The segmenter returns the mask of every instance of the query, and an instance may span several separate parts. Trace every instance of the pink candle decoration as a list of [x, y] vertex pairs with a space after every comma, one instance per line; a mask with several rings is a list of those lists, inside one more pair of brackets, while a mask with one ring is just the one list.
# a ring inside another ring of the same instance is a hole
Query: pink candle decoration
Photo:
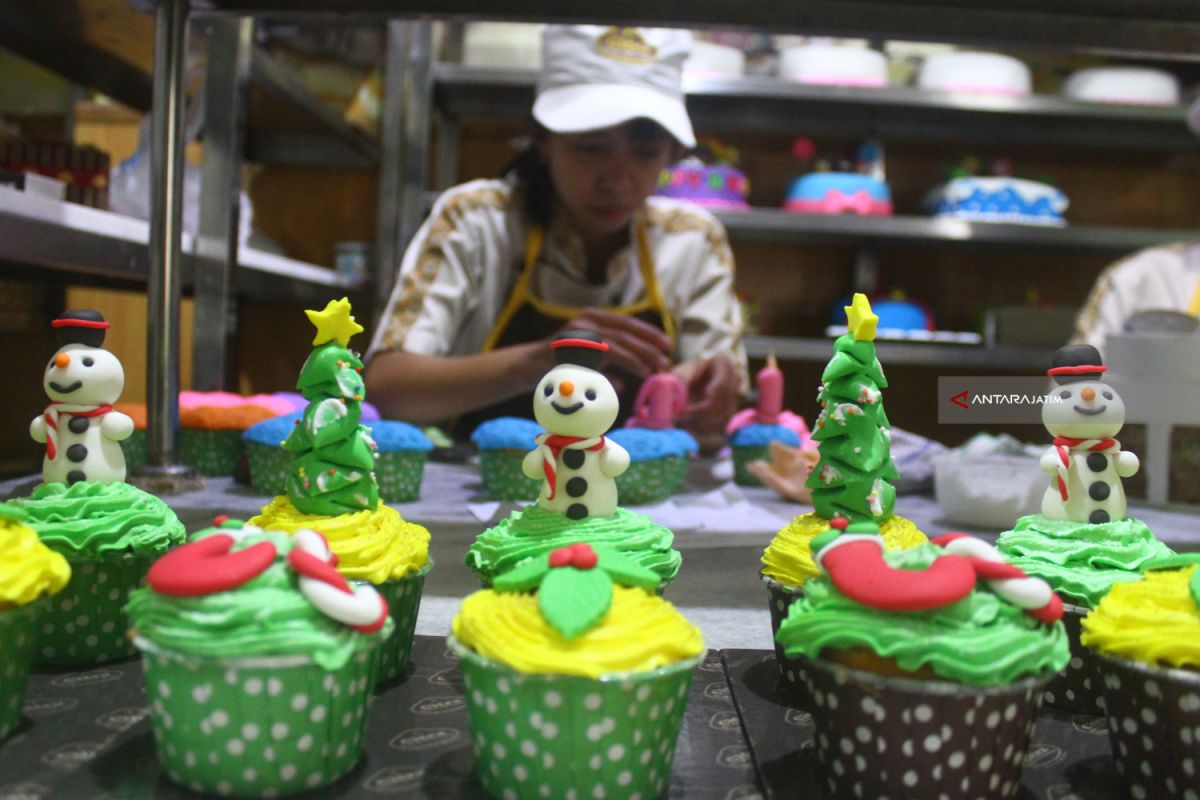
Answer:
[[687, 400], [687, 389], [673, 373], [659, 373], [648, 377], [643, 383], [635, 400], [633, 413], [626, 423], [626, 427], [636, 427], [654, 429], [669, 429], [674, 427], [675, 419], [684, 412]]
[[755, 380], [758, 393], [758, 400], [755, 408], [739, 411], [730, 420], [726, 428], [726, 434], [731, 435], [738, 430], [752, 424], [781, 425], [794, 431], [799, 438], [802, 448], [812, 447], [809, 428], [802, 417], [783, 409], [784, 384], [782, 372], [779, 368], [774, 354], [770, 354], [764, 367], [757, 372]]

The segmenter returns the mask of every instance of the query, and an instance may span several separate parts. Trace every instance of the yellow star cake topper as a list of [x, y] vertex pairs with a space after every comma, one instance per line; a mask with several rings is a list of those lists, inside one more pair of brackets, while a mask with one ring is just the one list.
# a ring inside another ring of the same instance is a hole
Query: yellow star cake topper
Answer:
[[313, 341], [314, 347], [333, 340], [341, 347], [346, 347], [351, 337], [365, 329], [355, 321], [351, 313], [351, 303], [344, 297], [339, 300], [331, 300], [322, 311], [306, 310], [306, 314], [318, 331]]
[[856, 341], [874, 341], [878, 316], [873, 313], [868, 299], [865, 294], [857, 293], [853, 297], [851, 305], [844, 307], [847, 315], [849, 331]]

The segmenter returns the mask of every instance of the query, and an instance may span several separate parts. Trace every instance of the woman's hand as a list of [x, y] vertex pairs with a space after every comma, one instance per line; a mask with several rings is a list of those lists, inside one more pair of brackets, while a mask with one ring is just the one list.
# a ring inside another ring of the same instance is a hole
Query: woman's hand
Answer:
[[596, 333], [608, 344], [607, 362], [641, 378], [669, 368], [672, 341], [663, 331], [633, 316], [618, 314], [596, 308], [585, 308], [565, 326], [564, 330], [587, 330]]

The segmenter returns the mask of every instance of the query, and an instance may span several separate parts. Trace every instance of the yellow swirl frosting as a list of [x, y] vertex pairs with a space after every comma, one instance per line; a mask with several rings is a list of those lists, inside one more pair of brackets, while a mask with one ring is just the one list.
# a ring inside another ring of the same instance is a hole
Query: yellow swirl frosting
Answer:
[[653, 670], [702, 653], [705, 647], [700, 631], [683, 617], [670, 603], [647, 591], [614, 585], [612, 604], [607, 615], [593, 628], [571, 641], [564, 640], [544, 619], [539, 611], [537, 595], [528, 593], [497, 593], [491, 590], [479, 591], [467, 597], [452, 624], [453, 633], [459, 642], [484, 656], [523, 673], [546, 673], [598, 678], [606, 675]]
[[338, 559], [338, 571], [347, 578], [377, 584], [400, 579], [423, 568], [427, 564], [430, 534], [424, 527], [404, 520], [397, 510], [380, 503], [376, 509], [329, 516], [304, 514], [296, 509], [288, 496], [282, 494], [266, 506], [261, 514], [249, 520], [250, 524], [266, 529], [293, 533], [301, 529], [313, 529], [324, 535]]
[[[776, 535], [762, 556], [763, 574], [785, 585], [799, 587], [809, 578], [817, 576], [820, 572], [813, 561], [810, 546], [812, 539], [830, 529], [829, 521], [813, 512], [796, 517]], [[893, 516], [880, 526], [886, 549], [909, 549], [927, 542], [927, 538], [910, 520], [897, 516]]]
[[65, 558], [42, 544], [34, 530], [21, 522], [19, 512], [0, 503], [0, 610], [28, 604], [42, 596], [57, 593], [66, 585], [70, 577], [70, 568]]
[[1197, 566], [1179, 569], [1147, 572], [1143, 578], [1134, 582], [1115, 584], [1094, 609], [1082, 620], [1082, 643], [1103, 652], [1150, 664], [1187, 668], [1200, 668], [1200, 611], [1189, 590], [1189, 582]]

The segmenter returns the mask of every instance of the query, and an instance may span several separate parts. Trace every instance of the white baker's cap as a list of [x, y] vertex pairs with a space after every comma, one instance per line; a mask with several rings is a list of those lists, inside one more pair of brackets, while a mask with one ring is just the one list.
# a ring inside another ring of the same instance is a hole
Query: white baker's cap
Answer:
[[612, 127], [637, 118], [647, 118], [659, 124], [685, 147], [695, 146], [695, 135], [685, 106], [681, 84], [682, 65], [690, 50], [691, 36], [687, 31], [587, 25], [571, 26], [549, 25], [543, 33], [543, 64], [532, 115], [542, 126], [555, 133], [575, 133]]

